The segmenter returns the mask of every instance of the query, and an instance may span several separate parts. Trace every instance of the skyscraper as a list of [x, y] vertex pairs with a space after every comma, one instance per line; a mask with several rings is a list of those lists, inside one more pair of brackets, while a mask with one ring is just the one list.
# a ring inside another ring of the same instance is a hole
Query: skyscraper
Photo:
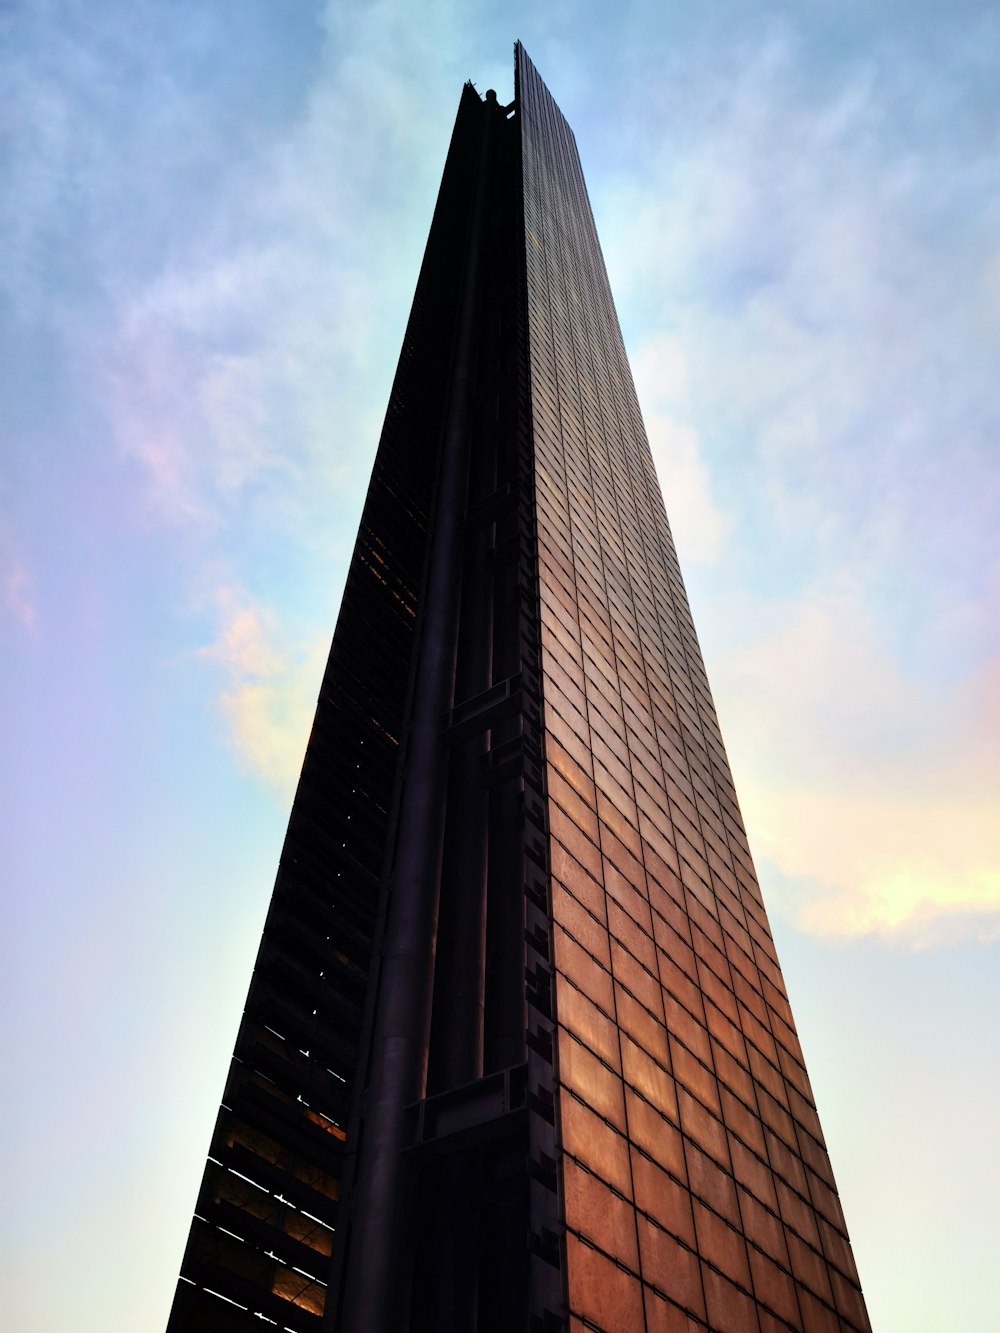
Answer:
[[464, 90], [312, 732], [168, 1329], [254, 1332], [266, 1321], [296, 1333], [496, 1330], [866, 1330], [868, 1325], [847, 1234], [743, 827], [624, 350], [572, 133], [520, 45], [513, 104]]

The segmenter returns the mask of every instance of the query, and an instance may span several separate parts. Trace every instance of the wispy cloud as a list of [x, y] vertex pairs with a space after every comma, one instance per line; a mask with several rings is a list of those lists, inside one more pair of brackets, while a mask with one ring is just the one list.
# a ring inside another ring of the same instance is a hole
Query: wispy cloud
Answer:
[[[418, 269], [420, 237], [401, 221], [415, 206], [429, 217], [440, 164], [428, 149], [446, 133], [452, 117], [428, 97], [421, 70], [440, 58], [416, 16], [403, 22], [380, 5], [345, 16], [340, 5], [324, 10], [316, 65], [294, 117], [247, 156], [225, 190], [208, 195], [203, 227], [116, 295], [111, 333], [99, 356], [99, 371], [108, 387], [112, 430], [121, 450], [141, 465], [151, 502], [171, 520], [238, 522], [243, 529], [280, 529], [291, 543], [330, 530], [361, 501], [404, 324], [406, 291]], [[391, 52], [384, 34], [393, 28]]]
[[[919, 574], [936, 610], [988, 585], [993, 516], [1000, 501], [994, 446], [1000, 427], [992, 351], [1000, 334], [995, 227], [1000, 198], [987, 135], [969, 130], [976, 121], [975, 88], [951, 61], [930, 84], [911, 61], [885, 67], [868, 58], [810, 73], [801, 49], [787, 36], [764, 36], [689, 104], [665, 101], [663, 152], [598, 199], [607, 218], [612, 276], [635, 345], [666, 326], [688, 370], [671, 415], [696, 431], [715, 504], [733, 524], [733, 537], [761, 580], [806, 585], [831, 563], [849, 557], [868, 567], [872, 581]], [[964, 113], [940, 124], [941, 101]]]
[[[99, 14], [45, 5], [16, 16], [16, 57], [11, 65], [17, 118], [0, 229], [12, 257], [4, 276], [10, 311], [48, 346], [54, 402], [82, 403], [98, 425], [85, 444], [130, 460], [152, 514], [173, 523], [282, 529], [291, 540], [334, 527], [342, 502], [352, 512], [363, 490], [406, 314], [397, 290], [413, 282], [422, 239], [399, 219], [431, 210], [439, 165], [431, 150], [447, 133], [453, 113], [451, 81], [427, 96], [426, 69], [445, 58], [418, 13], [402, 18], [391, 5], [309, 5], [289, 17], [258, 7], [233, 46], [226, 7], [207, 5], [196, 24], [174, 24], [112, 0]], [[34, 391], [37, 414], [55, 413]], [[272, 61], [276, 37], [283, 57]]]
[[685, 400], [688, 376], [687, 362], [677, 338], [663, 334], [643, 342], [633, 360], [633, 371], [656, 467], [676, 541], [688, 562], [712, 563], [720, 559], [728, 527], [728, 521], [713, 500], [710, 480], [698, 434], [687, 419], [689, 414]]
[[229, 728], [231, 742], [247, 768], [284, 797], [291, 795], [299, 774], [316, 703], [329, 639], [290, 646], [272, 611], [254, 604], [243, 592], [232, 588], [221, 588], [216, 595], [221, 624], [216, 640], [198, 653], [203, 660], [221, 663], [228, 678], [218, 697], [219, 706]]
[[999, 570], [994, 534], [1000, 487], [995, 448], [1000, 429], [993, 351], [1000, 333], [995, 226], [1000, 197], [970, 53], [955, 59], [962, 35], [928, 82], [919, 58], [810, 64], [795, 37], [766, 25], [761, 37], [724, 53], [717, 78], [697, 84], [698, 104], [686, 102], [685, 74], [658, 92], [666, 127], [662, 153], [597, 201], [610, 218], [610, 269], [636, 347], [637, 378], [682, 563], [687, 567], [751, 840], [773, 885], [772, 903], [804, 928], [827, 935], [884, 933], [919, 944], [993, 936], [1000, 928], [1000, 848], [996, 832], [1000, 766], [982, 738], [995, 732]]
[[36, 622], [36, 609], [29, 575], [23, 563], [19, 560], [14, 560], [3, 573], [2, 599], [5, 609], [29, 632], [34, 630]]
[[1000, 657], [944, 689], [902, 665], [869, 610], [851, 596], [814, 589], [802, 600], [773, 608], [768, 622], [723, 659], [715, 685], [751, 841], [762, 864], [776, 867], [771, 904], [806, 930], [835, 937], [880, 932], [919, 945], [1000, 935], [1000, 757], [993, 742], [1000, 726]]

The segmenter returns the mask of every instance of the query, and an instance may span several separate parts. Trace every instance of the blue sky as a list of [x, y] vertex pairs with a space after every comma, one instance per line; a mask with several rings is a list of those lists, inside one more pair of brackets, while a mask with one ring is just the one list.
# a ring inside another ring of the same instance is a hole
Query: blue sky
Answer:
[[10, 1094], [3, 1113], [13, 1186], [5, 1223], [4, 1324], [24, 1333], [162, 1329], [273, 874], [461, 86], [466, 77], [510, 95], [513, 38], [521, 37], [574, 128], [720, 714], [875, 1326], [879, 1333], [982, 1333], [1000, 1326], [995, 1287], [1000, 909], [997, 557], [1000, 289], [1000, 15], [988, 4], [607, 4], [183, 3], [15, 1], [0, 8], [6, 44], [2, 196], [0, 566], [5, 801], [0, 820], [9, 920], [3, 977]]

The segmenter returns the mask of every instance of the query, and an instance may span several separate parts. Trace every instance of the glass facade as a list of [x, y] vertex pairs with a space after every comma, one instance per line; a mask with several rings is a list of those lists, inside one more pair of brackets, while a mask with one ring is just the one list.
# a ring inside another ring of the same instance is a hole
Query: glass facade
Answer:
[[518, 53], [540, 596], [544, 717], [558, 1045], [559, 1123], [570, 1324], [619, 1332], [672, 1330], [868, 1329], [842, 1212], [754, 869], [616, 317], [572, 133], [522, 48]]

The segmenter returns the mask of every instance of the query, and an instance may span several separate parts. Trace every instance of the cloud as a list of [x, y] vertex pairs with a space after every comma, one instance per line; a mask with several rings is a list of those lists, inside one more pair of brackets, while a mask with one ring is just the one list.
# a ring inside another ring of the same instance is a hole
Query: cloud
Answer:
[[994, 219], [1000, 214], [1000, 196], [990, 158], [985, 101], [954, 50], [928, 80], [919, 61], [900, 59], [887, 66], [862, 56], [813, 68], [796, 40], [766, 32], [756, 42], [723, 57], [738, 64], [697, 85], [654, 86], [644, 111], [663, 123], [662, 150], [597, 190], [613, 283], [633, 347], [656, 331], [671, 341], [686, 370], [670, 416], [695, 432], [712, 499], [731, 524], [731, 540], [761, 580], [803, 588], [847, 551], [872, 577], [898, 582], [904, 570], [938, 611], [988, 583], [992, 530], [1000, 493], [994, 446], [1000, 427], [992, 353], [1000, 328]]
[[[44, 392], [24, 392], [41, 420], [65, 403], [67, 421], [86, 422], [85, 444], [96, 456], [114, 450], [135, 466], [122, 471], [155, 520], [215, 531], [224, 542], [231, 521], [245, 540], [265, 530], [318, 542], [361, 503], [424, 237], [410, 218], [429, 217], [460, 80], [430, 75], [455, 52], [432, 36], [421, 16], [386, 5], [306, 5], [290, 17], [254, 5], [234, 46], [226, 6], [207, 6], [197, 24], [173, 24], [111, 0], [97, 16], [41, 6], [16, 18], [13, 74], [17, 94], [8, 189], [0, 208], [0, 230], [11, 253], [7, 311], [45, 348]], [[68, 427], [59, 419], [47, 431], [53, 448], [66, 448]]]
[[138, 463], [153, 511], [172, 522], [239, 527], [241, 536], [278, 531], [291, 543], [320, 541], [356, 520], [388, 395], [425, 233], [411, 224], [414, 215], [429, 220], [460, 79], [433, 80], [428, 71], [454, 55], [431, 41], [422, 20], [383, 5], [320, 8], [318, 54], [293, 116], [266, 131], [228, 171], [224, 188], [203, 193], [184, 207], [197, 210], [202, 224], [141, 271], [116, 282], [109, 334], [96, 353], [99, 383], [106, 386], [111, 430], [121, 452]]
[[717, 562], [722, 556], [729, 523], [712, 499], [710, 476], [702, 455], [698, 435], [692, 427], [680, 423], [668, 415], [656, 411], [645, 413], [645, 422], [654, 461], [678, 550], [682, 551], [685, 566], [691, 563], [708, 564]]
[[637, 349], [636, 378], [682, 563], [696, 565], [689, 583], [748, 828], [773, 908], [823, 936], [879, 933], [920, 945], [994, 936], [1000, 922], [1000, 849], [995, 831], [1000, 770], [983, 737], [996, 734], [998, 562], [993, 554], [1000, 485], [995, 448], [1000, 429], [993, 351], [1000, 331], [995, 230], [1000, 200], [989, 140], [990, 106], [974, 29], [946, 33], [942, 49], [903, 42], [888, 63], [861, 49], [841, 59], [820, 59], [799, 34], [765, 23], [758, 35], [724, 46], [714, 73], [640, 85], [644, 119], [662, 125], [662, 149], [623, 163], [596, 190], [595, 207], [628, 342]]
[[686, 422], [688, 367], [680, 342], [669, 334], [645, 339], [631, 359], [637, 392], [645, 409], [644, 419], [654, 460], [677, 545], [684, 552], [685, 562], [713, 563], [720, 558], [729, 523], [712, 499], [710, 481], [697, 432]]
[[24, 565], [20, 560], [16, 560], [4, 571], [2, 589], [2, 602], [7, 611], [29, 632], [34, 630], [36, 622], [36, 609], [32, 592], [31, 581]]
[[246, 767], [284, 797], [291, 796], [298, 778], [315, 708], [329, 644], [328, 638], [281, 648], [275, 645], [282, 640], [274, 613], [253, 604], [243, 592], [225, 587], [216, 593], [221, 623], [216, 641], [198, 652], [203, 660], [221, 662], [229, 679], [219, 695], [219, 707], [228, 724], [231, 742]]
[[123, 454], [141, 464], [148, 499], [161, 520], [210, 526], [242, 512], [256, 489], [267, 487], [273, 501], [301, 484], [303, 462], [316, 442], [295, 424], [288, 404], [295, 402], [294, 384], [316, 368], [311, 363], [323, 344], [303, 348], [286, 317], [268, 319], [264, 307], [271, 303], [287, 312], [299, 269], [274, 250], [249, 249], [182, 272], [168, 270], [121, 307], [115, 333], [97, 357], [114, 435]]
[[[847, 937], [878, 933], [923, 946], [967, 938], [991, 939], [1000, 936], [1000, 757], [993, 742], [1000, 724], [1000, 656], [945, 688], [902, 666], [870, 609], [854, 595], [815, 589], [804, 599], [772, 608], [768, 622], [729, 648], [716, 673], [716, 694], [746, 821], [770, 905], [802, 929], [822, 935]], [[772, 893], [767, 868], [775, 869]]]

